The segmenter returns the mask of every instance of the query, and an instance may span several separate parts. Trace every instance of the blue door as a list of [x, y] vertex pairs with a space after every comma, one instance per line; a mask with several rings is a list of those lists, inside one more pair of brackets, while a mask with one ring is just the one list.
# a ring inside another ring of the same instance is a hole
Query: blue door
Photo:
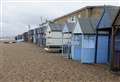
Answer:
[[82, 43], [81, 56], [81, 63], [84, 63], [93, 64], [95, 60], [95, 36], [91, 36], [87, 35], [89, 36], [84, 36], [83, 41], [82, 39]]
[[98, 36], [98, 41], [97, 54], [97, 58], [96, 63], [101, 64], [107, 64], [108, 62], [108, 36]]

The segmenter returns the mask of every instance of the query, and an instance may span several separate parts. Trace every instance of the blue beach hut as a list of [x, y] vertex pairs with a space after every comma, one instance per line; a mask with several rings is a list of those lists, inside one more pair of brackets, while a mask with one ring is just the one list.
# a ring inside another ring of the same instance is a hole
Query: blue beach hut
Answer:
[[95, 50], [96, 34], [96, 30], [95, 28], [97, 24], [97, 20], [92, 18], [81, 18], [77, 20], [77, 23], [73, 32], [72, 43], [71, 53], [72, 55], [72, 59], [81, 61], [81, 63], [88, 63], [90, 64], [95, 62]]
[[111, 28], [116, 16], [118, 12], [119, 7], [118, 9], [118, 7], [109, 6], [105, 6], [104, 9], [103, 15], [101, 17], [101, 21], [100, 19], [99, 26], [97, 28], [97, 36], [98, 34], [97, 41], [97, 48], [96, 53], [97, 51], [96, 56], [96, 63], [101, 64], [108, 64], [110, 61], [110, 56], [111, 58], [110, 53], [110, 43], [111, 35], [110, 37], [111, 33], [110, 35], [111, 31]]
[[74, 60], [80, 61], [81, 59], [81, 52], [82, 38], [82, 34], [81, 36], [82, 31], [78, 21], [77, 22], [73, 31], [71, 41], [71, 58]]
[[68, 58], [71, 58], [71, 39], [73, 30], [75, 27], [75, 23], [65, 23], [62, 33], [63, 32], [62, 34], [63, 36], [63, 55]]
[[96, 29], [95, 28], [97, 21], [98, 20], [90, 18], [86, 18], [81, 20], [80, 18], [79, 23], [81, 27], [82, 33], [82, 39], [81, 54], [81, 63], [91, 63], [89, 64], [94, 63], [95, 57], [95, 48], [96, 34]]

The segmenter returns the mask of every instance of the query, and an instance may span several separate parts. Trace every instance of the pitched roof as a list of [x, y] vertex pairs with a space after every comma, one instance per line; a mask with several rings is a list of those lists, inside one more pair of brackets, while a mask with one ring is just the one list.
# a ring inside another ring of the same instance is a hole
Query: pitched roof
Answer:
[[74, 30], [76, 24], [74, 23], [67, 23], [68, 31], [71, 32]]
[[85, 34], [92, 34], [96, 33], [96, 27], [95, 29], [96, 25], [96, 19], [86, 18], [82, 18], [78, 19], [81, 29], [84, 35]]
[[113, 25], [120, 25], [120, 8], [119, 11], [113, 23]]
[[75, 27], [76, 23], [65, 23], [63, 30], [64, 33], [69, 33], [73, 32], [73, 31]]
[[111, 28], [112, 25], [118, 12], [120, 7], [105, 7], [104, 12], [99, 24], [98, 28]]
[[62, 32], [64, 25], [60, 24], [58, 24], [50, 23], [49, 25], [51, 29], [51, 31], [58, 31]]

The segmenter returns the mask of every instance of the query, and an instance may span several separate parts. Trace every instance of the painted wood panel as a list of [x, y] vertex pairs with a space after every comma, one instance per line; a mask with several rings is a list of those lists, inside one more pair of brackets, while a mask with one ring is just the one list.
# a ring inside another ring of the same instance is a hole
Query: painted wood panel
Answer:
[[96, 39], [94, 35], [93, 36], [91, 35], [84, 35], [82, 39], [82, 43], [81, 54], [81, 63], [86, 63], [93, 64], [95, 60], [95, 41]]
[[97, 51], [97, 58], [96, 63], [101, 64], [107, 64], [108, 62], [108, 56], [109, 58], [108, 53], [108, 36], [98, 36], [98, 42], [97, 46], [98, 44]]
[[71, 45], [71, 56], [73, 60], [77, 60], [80, 61], [81, 59], [81, 47], [82, 39], [82, 35], [73, 35]]
[[71, 48], [71, 56], [73, 60], [75, 60], [80, 61], [81, 59], [81, 47], [79, 46], [74, 46], [74, 44]]

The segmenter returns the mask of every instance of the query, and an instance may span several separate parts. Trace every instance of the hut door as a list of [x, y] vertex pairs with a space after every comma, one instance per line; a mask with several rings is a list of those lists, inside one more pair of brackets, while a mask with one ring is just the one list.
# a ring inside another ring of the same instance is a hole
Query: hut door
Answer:
[[82, 44], [81, 57], [81, 63], [86, 63], [93, 64], [94, 63], [95, 51], [95, 36], [91, 36], [87, 35], [89, 36], [84, 36], [82, 40]]
[[98, 36], [98, 42], [97, 46], [98, 44], [97, 51], [97, 58], [96, 63], [100, 64], [104, 64], [108, 63], [108, 36], [104, 36], [100, 35], [102, 36]]

